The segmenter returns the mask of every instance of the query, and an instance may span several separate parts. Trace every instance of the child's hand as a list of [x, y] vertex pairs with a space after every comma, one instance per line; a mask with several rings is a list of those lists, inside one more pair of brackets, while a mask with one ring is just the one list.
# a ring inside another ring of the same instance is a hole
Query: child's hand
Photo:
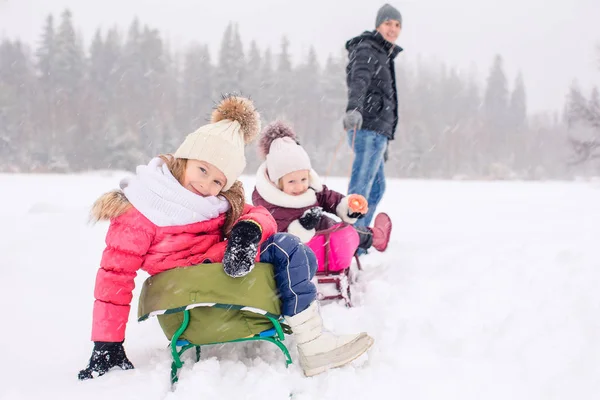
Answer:
[[349, 218], [358, 219], [364, 218], [366, 214], [361, 213], [357, 212], [350, 212], [347, 214]]
[[79, 380], [84, 380], [91, 379], [98, 376], [102, 376], [112, 368], [117, 366], [124, 370], [134, 369], [133, 365], [127, 357], [124, 350], [122, 342], [94, 342], [94, 348], [87, 367], [79, 372], [78, 376]]
[[237, 222], [232, 228], [223, 260], [223, 265], [225, 273], [232, 277], [241, 277], [247, 274], [253, 269], [262, 233], [260, 226], [256, 223], [248, 220]]
[[368, 211], [368, 203], [366, 199], [361, 195], [355, 194], [351, 194], [348, 198], [348, 217], [353, 218], [359, 219], [364, 217]]
[[299, 218], [299, 222], [305, 230], [310, 230], [315, 229], [319, 222], [322, 216], [322, 207], [312, 207], [303, 213], [302, 217]]

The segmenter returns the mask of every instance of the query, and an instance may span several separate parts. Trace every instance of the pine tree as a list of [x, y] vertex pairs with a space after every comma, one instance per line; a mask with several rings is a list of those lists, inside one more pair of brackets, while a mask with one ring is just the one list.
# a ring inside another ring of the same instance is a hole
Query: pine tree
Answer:
[[499, 129], [503, 129], [503, 122], [506, 118], [508, 105], [508, 95], [507, 80], [503, 70], [503, 61], [501, 56], [497, 55], [494, 60], [494, 62], [487, 80], [487, 85], [484, 100], [484, 108], [485, 116], [490, 125]]
[[185, 55], [182, 84], [181, 90], [182, 96], [182, 116], [178, 125], [183, 132], [190, 132], [205, 123], [212, 105], [212, 100], [214, 97], [214, 89], [213, 85], [215, 72], [210, 60], [210, 55], [207, 45], [199, 45], [197, 44], [190, 47]]
[[57, 93], [56, 79], [57, 75], [57, 57], [54, 21], [52, 14], [47, 16], [40, 43], [36, 51], [36, 65], [39, 77], [39, 84], [40, 90], [36, 100], [36, 108], [39, 115], [36, 122], [37, 127], [37, 149], [32, 149], [34, 161], [44, 165], [48, 165], [50, 158], [59, 157], [60, 147], [57, 138], [57, 114], [55, 109]]
[[264, 120], [268, 121], [275, 118], [277, 114], [276, 109], [278, 98], [276, 90], [276, 79], [273, 67], [272, 55], [271, 50], [267, 48], [264, 54], [259, 75], [260, 77], [258, 86], [260, 95], [258, 105], [261, 110], [261, 115]]
[[103, 163], [107, 169], [115, 169], [132, 171], [134, 167], [146, 161], [147, 156], [140, 150], [138, 136], [137, 132], [128, 129], [121, 124], [114, 118], [110, 118], [106, 121], [104, 134], [106, 141], [107, 151]]
[[127, 36], [120, 61], [121, 74], [118, 91], [119, 101], [119, 109], [122, 113], [122, 118], [125, 124], [125, 129], [129, 129], [134, 130], [141, 115], [140, 107], [142, 99], [143, 82], [141, 80], [144, 73], [141, 60], [141, 33], [138, 19], [136, 18], [132, 22], [128, 30]]
[[162, 113], [167, 104], [164, 96], [166, 92], [168, 77], [167, 72], [168, 56], [164, 54], [162, 38], [157, 30], [145, 26], [140, 37], [140, 45], [141, 67], [144, 74], [140, 77], [142, 85], [141, 89], [142, 101], [141, 116], [137, 124], [140, 133], [141, 147], [142, 152], [151, 157], [161, 152], [167, 131]]
[[233, 27], [232, 42], [232, 53], [234, 57], [234, 62], [232, 66], [232, 73], [234, 77], [234, 81], [237, 86], [236, 93], [244, 94], [246, 90], [246, 85], [245, 81], [246, 75], [246, 64], [243, 45], [241, 39], [239, 31], [239, 27], [237, 23]]
[[33, 84], [34, 80], [33, 71], [22, 45], [19, 41], [13, 42], [4, 39], [0, 45], [0, 157], [10, 170], [17, 170], [19, 165], [29, 164], [33, 161], [30, 156], [33, 146], [33, 123], [32, 118], [33, 114], [32, 99], [34, 92]]
[[129, 144], [138, 151], [141, 151], [143, 145], [140, 130], [140, 126], [144, 126], [146, 104], [148, 93], [148, 89], [144, 87], [144, 75], [146, 71], [144, 67], [142, 52], [142, 34], [139, 21], [136, 17], [129, 26], [125, 42], [122, 48], [122, 52], [119, 62], [120, 77], [116, 91], [117, 101], [116, 120], [115, 124], [120, 128], [122, 132], [126, 132], [130, 136]]
[[115, 103], [118, 99], [115, 89], [119, 84], [120, 76], [121, 53], [121, 44], [119, 35], [115, 28], [108, 31], [104, 41], [100, 30], [97, 31], [90, 48], [89, 72], [88, 77], [88, 86], [91, 94], [100, 105], [100, 113], [105, 114], [117, 110]]
[[[600, 92], [597, 86], [592, 89], [588, 107], [590, 111], [590, 114], [595, 121], [600, 122]], [[600, 128], [600, 126], [597, 127]]]
[[508, 155], [507, 142], [506, 137], [508, 125], [508, 95], [507, 80], [503, 70], [503, 61], [501, 55], [496, 55], [489, 75], [487, 79], [487, 84], [484, 99], [484, 119], [489, 136], [488, 143], [488, 159], [492, 162], [505, 162]]
[[37, 62], [37, 66], [42, 86], [46, 92], [53, 92], [53, 85], [56, 74], [56, 47], [55, 40], [54, 19], [52, 15], [49, 15], [46, 19], [46, 24], [43, 31], [41, 43], [36, 52]]
[[275, 74], [274, 89], [274, 94], [277, 100], [274, 107], [277, 115], [281, 118], [287, 119], [291, 118], [292, 109], [294, 100], [292, 96], [293, 90], [293, 78], [291, 58], [289, 52], [289, 40], [284, 36], [281, 43], [281, 51], [278, 56], [277, 65], [277, 69]]
[[515, 85], [511, 94], [509, 110], [509, 120], [510, 126], [513, 131], [518, 131], [526, 127], [527, 110], [526, 105], [526, 96], [523, 78], [521, 73], [519, 73], [515, 81]]
[[592, 91], [589, 102], [583, 95], [575, 82], [571, 87], [568, 97], [567, 110], [567, 119], [570, 126], [578, 125], [591, 129], [586, 138], [569, 137], [569, 141], [573, 150], [575, 158], [571, 164], [580, 164], [591, 160], [600, 159], [600, 97], [597, 86]]
[[445, 177], [450, 177], [454, 175], [458, 172], [461, 159], [461, 151], [463, 147], [461, 139], [461, 127], [464, 116], [463, 111], [463, 99], [465, 91], [463, 81], [455, 68], [447, 68], [443, 66], [438, 102], [434, 107], [441, 110], [439, 116], [440, 120], [439, 131], [436, 148], [443, 156], [439, 154], [435, 158], [437, 161], [434, 167], [439, 170], [444, 171]]
[[98, 88], [102, 85], [99, 84], [104, 80], [105, 76], [104, 59], [104, 44], [101, 31], [100, 29], [97, 29], [94, 36], [90, 49], [90, 54], [89, 77], [88, 75], [89, 82], [94, 88]]
[[322, 149], [323, 137], [330, 135], [327, 127], [323, 126], [323, 121], [321, 117], [322, 94], [320, 84], [321, 74], [315, 50], [312, 46], [304, 63], [297, 67], [294, 74], [292, 95], [294, 99], [287, 116], [292, 120], [297, 121], [295, 125], [297, 133], [300, 136], [304, 146], [310, 154], [314, 154], [315, 167], [319, 167], [319, 162], [327, 158], [325, 154], [319, 154]]
[[254, 39], [250, 44], [250, 48], [249, 48], [247, 65], [245, 71], [245, 84], [246, 94], [252, 98], [257, 104], [261, 104], [260, 79], [262, 61], [260, 51]]
[[347, 99], [346, 93], [345, 68], [344, 61], [342, 57], [337, 58], [330, 54], [327, 59], [320, 84], [323, 94], [323, 105], [326, 115], [337, 115], [339, 120], [344, 113]]
[[84, 75], [84, 67], [83, 50], [79, 47], [72, 21], [72, 15], [69, 10], [65, 10], [62, 14], [61, 19], [61, 23], [55, 38], [56, 62], [56, 68], [55, 75], [56, 83], [60, 96], [58, 101], [66, 101], [68, 100], [77, 101], [80, 94], [81, 86]]
[[85, 72], [84, 56], [75, 32], [72, 21], [72, 13], [66, 9], [61, 16], [61, 22], [55, 38], [55, 59], [56, 63], [55, 78], [56, 101], [54, 105], [57, 118], [57, 126], [59, 130], [56, 136], [58, 146], [62, 149], [62, 155], [56, 160], [56, 165], [63, 165], [67, 163], [72, 166], [83, 167], [86, 163], [87, 155], [85, 150], [90, 148], [85, 133], [81, 131], [78, 118], [74, 117], [79, 115], [84, 110], [82, 106], [83, 94], [82, 86]]
[[281, 73], [292, 73], [292, 67], [291, 58], [289, 52], [289, 42], [288, 37], [284, 36], [281, 43], [281, 52], [278, 58], [278, 71]]
[[219, 94], [234, 93], [240, 94], [244, 91], [242, 79], [244, 72], [244, 55], [237, 24], [229, 23], [224, 33], [219, 54], [219, 58], [217, 78], [217, 90]]
[[318, 147], [321, 154], [326, 154], [321, 161], [321, 170], [323, 174], [347, 176], [350, 162], [341, 160], [351, 160], [351, 154], [350, 147], [346, 145], [346, 133], [343, 129], [342, 120], [347, 103], [346, 75], [345, 70], [345, 55], [341, 53], [337, 58], [331, 54], [327, 58], [318, 86], [321, 94], [321, 101], [316, 105], [321, 110], [317, 124], [318, 133], [322, 135], [316, 140], [314, 146]]
[[103, 143], [101, 148], [94, 146], [93, 151], [88, 156], [88, 164], [100, 168], [107, 168], [107, 155], [109, 146], [107, 133], [115, 123], [120, 114], [118, 90], [120, 77], [121, 43], [118, 31], [114, 28], [109, 30], [104, 40], [100, 29], [96, 32], [90, 48], [90, 55], [86, 88], [86, 101], [85, 120], [88, 124], [87, 133], [96, 141]]

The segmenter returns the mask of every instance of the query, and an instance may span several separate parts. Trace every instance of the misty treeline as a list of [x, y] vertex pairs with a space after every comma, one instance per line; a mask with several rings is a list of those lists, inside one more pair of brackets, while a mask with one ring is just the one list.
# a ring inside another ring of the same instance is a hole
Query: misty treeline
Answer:
[[[245, 44], [237, 24], [231, 23], [225, 28], [217, 56], [210, 55], [206, 37], [182, 49], [175, 49], [163, 39], [159, 31], [134, 20], [125, 32], [115, 28], [104, 31], [98, 30], [87, 47], [75, 27], [71, 13], [66, 9], [57, 20], [50, 14], [33, 49], [16, 40], [3, 39], [0, 45], [0, 170], [17, 172], [42, 171], [68, 172], [97, 169], [132, 169], [153, 155], [174, 151], [185, 136], [209, 120], [212, 109], [223, 93], [234, 92], [249, 96], [255, 101], [265, 123], [280, 117], [291, 123], [311, 156], [315, 168], [323, 174], [346, 176], [349, 172], [351, 156], [341, 124], [346, 105], [345, 70], [347, 55], [341, 42], [339, 51], [320, 64], [314, 48], [294, 63], [290, 54], [288, 41], [284, 36], [278, 49], [262, 48], [254, 41]], [[526, 88], [522, 75], [511, 78], [504, 73], [500, 54], [492, 60], [487, 80], [482, 84], [470, 73], [445, 65], [418, 60], [409, 64], [402, 53], [396, 60], [400, 121], [386, 170], [387, 176], [427, 178], [569, 179], [577, 175], [594, 174], [594, 168], [583, 162], [580, 147], [592, 150], [589, 128], [581, 128], [583, 138], [575, 139], [571, 121], [587, 119], [586, 107], [598, 114], [598, 90], [589, 100], [574, 87], [564, 108], [570, 112], [530, 115], [526, 108]], [[247, 150], [250, 174], [260, 162], [253, 145]]]
[[[574, 82], [570, 89], [565, 113], [567, 122], [573, 133], [568, 139], [573, 150], [573, 157], [571, 161], [571, 165], [586, 165], [589, 171], [600, 171], [600, 93], [597, 87], [592, 88], [588, 97], [583, 93], [578, 84]], [[598, 65], [598, 69], [600, 72], [600, 43], [597, 47]]]

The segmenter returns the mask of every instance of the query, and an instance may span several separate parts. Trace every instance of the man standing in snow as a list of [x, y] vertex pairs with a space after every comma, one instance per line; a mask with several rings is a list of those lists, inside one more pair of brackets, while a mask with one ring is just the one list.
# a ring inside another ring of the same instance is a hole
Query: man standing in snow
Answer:
[[[388, 141], [393, 140], [398, 120], [398, 104], [394, 65], [394, 59], [403, 49], [395, 44], [401, 31], [402, 19], [400, 12], [387, 3], [378, 10], [374, 31], [367, 31], [347, 42], [346, 47], [349, 53], [349, 61], [346, 69], [348, 92], [348, 102], [346, 114], [343, 121], [344, 128], [347, 132], [349, 143], [355, 154], [348, 193], [362, 194], [368, 201], [369, 209], [365, 217], [354, 224], [357, 228], [369, 226], [385, 190], [384, 163], [387, 158]], [[384, 213], [380, 222], [376, 219], [375, 224], [385, 229], [391, 229], [391, 221]]]

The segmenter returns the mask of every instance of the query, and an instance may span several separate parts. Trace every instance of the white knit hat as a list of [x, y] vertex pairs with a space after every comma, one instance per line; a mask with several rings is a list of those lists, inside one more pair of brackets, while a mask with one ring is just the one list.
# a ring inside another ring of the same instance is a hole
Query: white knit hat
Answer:
[[227, 191], [241, 175], [246, 165], [244, 150], [246, 144], [250, 143], [257, 135], [260, 130], [260, 117], [253, 104], [248, 98], [229, 96], [224, 98], [213, 112], [211, 118], [211, 123], [203, 126], [188, 135], [173, 155], [177, 158], [205, 161], [219, 168], [228, 179], [223, 191]]
[[309, 170], [312, 168], [309, 156], [302, 146], [298, 145], [292, 138], [286, 137], [273, 140], [271, 144], [270, 151], [266, 158], [268, 175], [272, 182], [277, 183], [280, 178], [289, 173], [301, 170]]
[[312, 168], [310, 158], [304, 148], [297, 143], [295, 134], [291, 128], [281, 121], [274, 121], [265, 128], [262, 133], [259, 145], [259, 149], [266, 160], [266, 165], [269, 178], [273, 183], [277, 184], [279, 179], [285, 175], [292, 172], [302, 170], [309, 170]]

